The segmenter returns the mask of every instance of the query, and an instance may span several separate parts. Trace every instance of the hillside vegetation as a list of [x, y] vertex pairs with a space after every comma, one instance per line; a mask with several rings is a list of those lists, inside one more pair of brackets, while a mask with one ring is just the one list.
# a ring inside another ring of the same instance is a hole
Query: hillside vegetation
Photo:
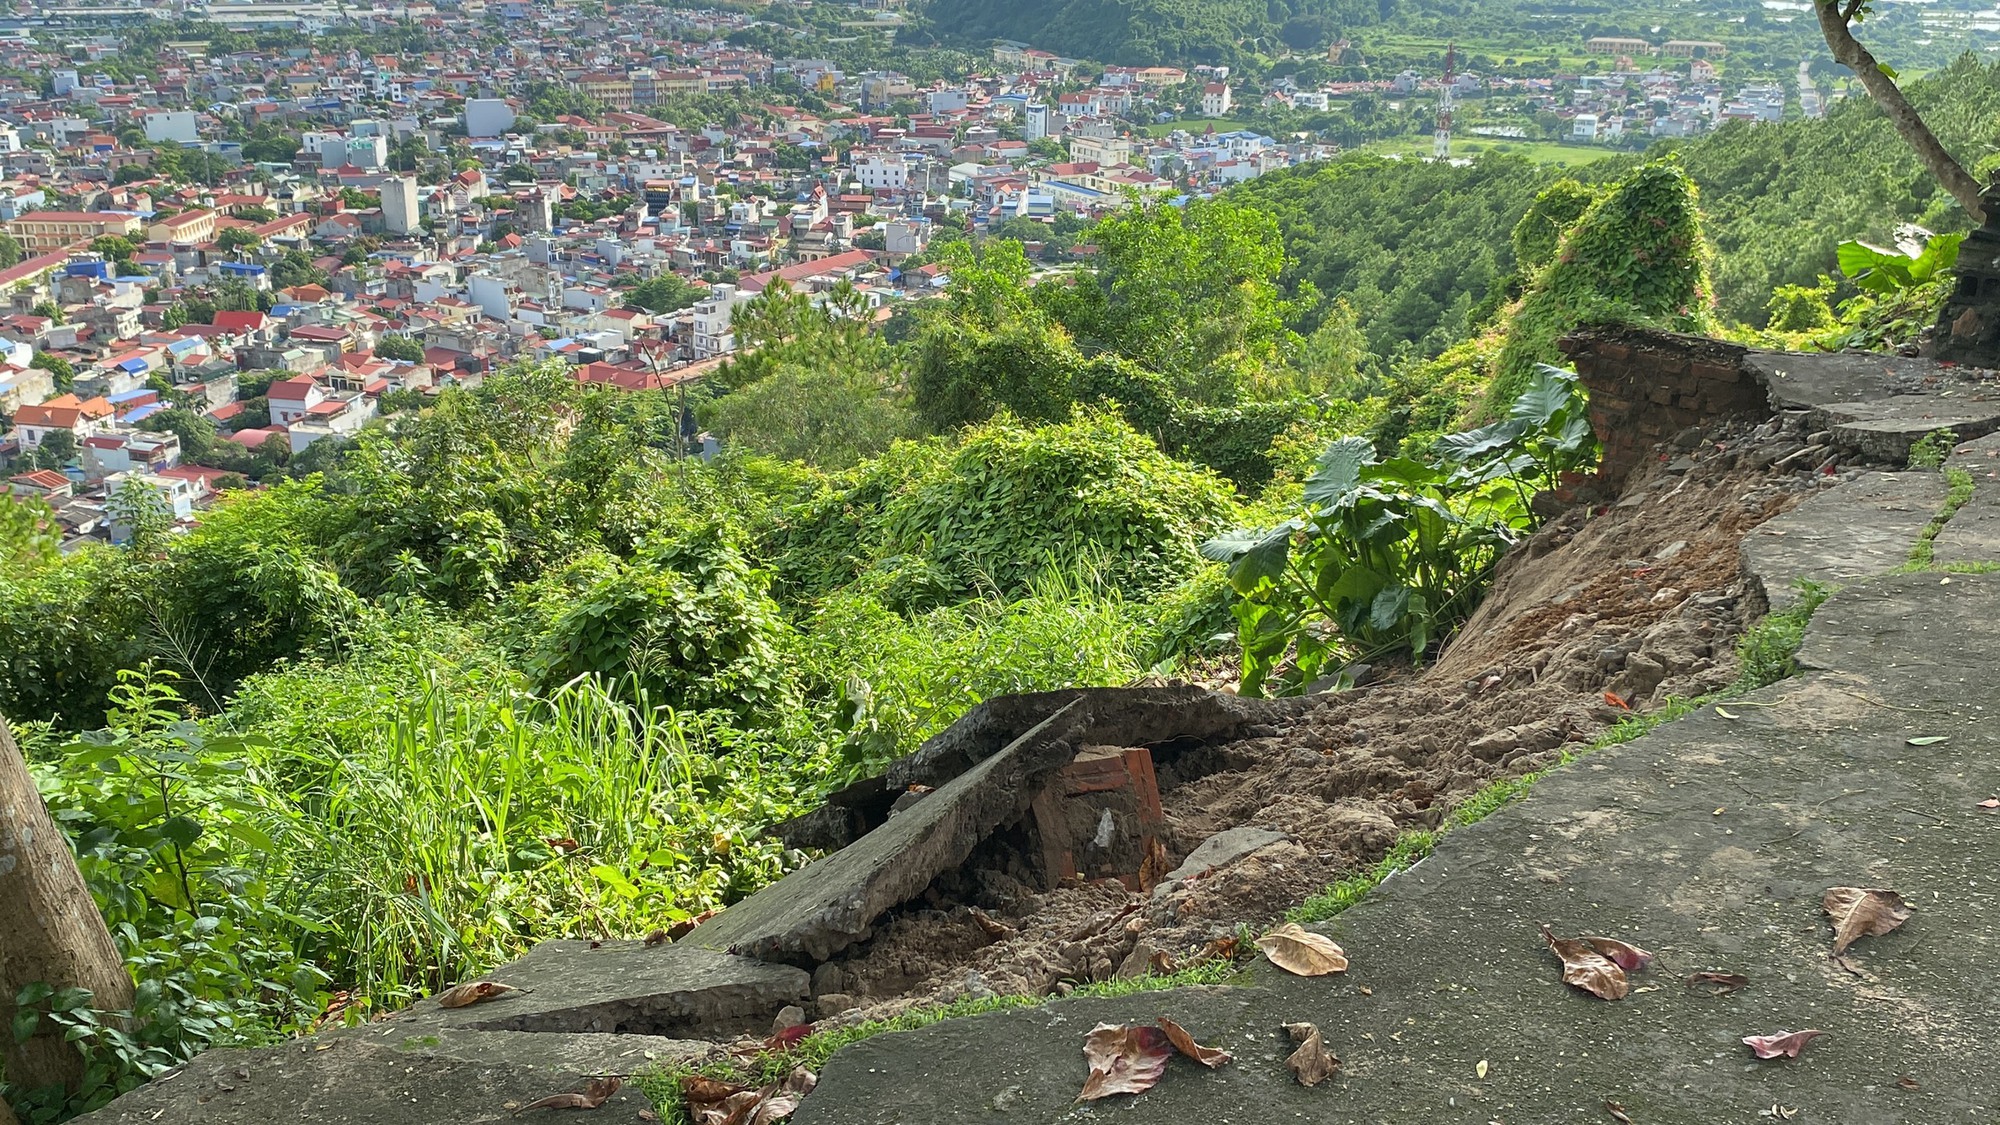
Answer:
[[[133, 546], [56, 552], [32, 518], [0, 526], [0, 698], [129, 960], [149, 981], [129, 1032], [79, 1022], [96, 1080], [68, 1108], [94, 1104], [212, 1043], [261, 1042], [327, 1019], [360, 1019], [481, 971], [550, 935], [640, 935], [733, 902], [809, 859], [762, 835], [836, 785], [906, 753], [977, 701], [1004, 693], [1131, 681], [1150, 673], [1238, 679], [1247, 693], [1298, 691], [1356, 659], [1426, 662], [1474, 607], [1495, 559], [1537, 523], [1528, 497], [1595, 457], [1576, 379], [1544, 365], [1562, 332], [1602, 320], [1713, 330], [1798, 346], [1902, 340], [1930, 314], [1940, 289], [1773, 288], [1833, 270], [1836, 242], [1914, 218], [1964, 228], [1862, 103], [1819, 123], [1724, 132], [1659, 159], [1599, 165], [1589, 184], [1510, 158], [1453, 166], [1362, 159], [1270, 176], [1220, 199], [1124, 210], [1088, 229], [1089, 265], [1040, 276], [1010, 238], [941, 246], [944, 295], [904, 307], [881, 333], [850, 289], [811, 298], [776, 284], [741, 310], [736, 332], [749, 347], [692, 395], [726, 452], [711, 462], [678, 459], [682, 419], [668, 394], [581, 389], [564, 365], [518, 365], [327, 448], [320, 473], [228, 497], [188, 534], [135, 512]], [[1974, 151], [1996, 133], [1995, 71], [1966, 63], [1915, 87], [1955, 144]]]

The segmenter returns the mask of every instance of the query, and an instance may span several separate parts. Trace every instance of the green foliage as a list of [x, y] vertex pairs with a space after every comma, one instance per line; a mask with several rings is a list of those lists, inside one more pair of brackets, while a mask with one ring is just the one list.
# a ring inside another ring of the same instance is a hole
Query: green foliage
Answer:
[[879, 373], [851, 366], [820, 368], [789, 365], [706, 406], [701, 417], [725, 440], [751, 452], [831, 469], [845, 468], [882, 452], [894, 441], [915, 434], [914, 415]]
[[1887, 250], [1856, 240], [1843, 241], [1837, 248], [1837, 260], [1842, 274], [1861, 290], [1880, 295], [1931, 285], [1943, 279], [1955, 265], [1964, 235], [1959, 233], [1931, 234], [1918, 229], [1895, 250]]
[[529, 672], [544, 693], [577, 678], [597, 675], [631, 698], [690, 711], [720, 708], [742, 715], [775, 710], [785, 702], [790, 677], [780, 652], [786, 629], [777, 605], [765, 593], [765, 577], [749, 567], [728, 534], [714, 527], [701, 529], [601, 579], [582, 592], [580, 600], [551, 622], [529, 661]]
[[1509, 322], [1486, 398], [1486, 414], [1494, 414], [1521, 394], [1539, 364], [1560, 362], [1556, 341], [1582, 324], [1635, 321], [1694, 331], [1708, 324], [1712, 299], [1695, 186], [1678, 160], [1668, 159], [1644, 165], [1589, 208], [1563, 239], [1557, 257], [1536, 278]]
[[1506, 421], [1440, 440], [1439, 452], [1452, 469], [1403, 458], [1379, 460], [1369, 439], [1345, 436], [1328, 446], [1299, 498], [1305, 511], [1270, 529], [1236, 531], [1203, 544], [1205, 557], [1229, 563], [1243, 670], [1240, 692], [1258, 696], [1275, 674], [1280, 692], [1300, 692], [1344, 660], [1406, 650], [1417, 660], [1471, 614], [1499, 555], [1529, 523], [1528, 491], [1594, 459], [1595, 447], [1575, 375], [1545, 368], [1516, 401]]
[[409, 336], [396, 334], [389, 334], [383, 336], [374, 348], [374, 354], [382, 358], [407, 362], [422, 362], [424, 358], [424, 348], [420, 342]]
[[676, 274], [664, 274], [641, 282], [626, 293], [625, 307], [657, 314], [674, 311], [692, 306], [703, 297], [705, 290], [689, 283]]
[[7, 269], [19, 264], [24, 259], [24, 254], [19, 242], [10, 235], [0, 231], [0, 269]]
[[[1294, 261], [1281, 278], [1288, 287], [1307, 282], [1350, 303], [1370, 354], [1387, 358], [1412, 349], [1418, 357], [1432, 355], [1468, 337], [1481, 295], [1505, 285], [1517, 270], [1510, 236], [1539, 194], [1557, 180], [1559, 172], [1522, 158], [1488, 154], [1465, 165], [1356, 156], [1272, 172], [1231, 190], [1225, 198], [1268, 211], [1276, 218], [1287, 254]], [[1617, 171], [1618, 161], [1593, 166], [1590, 174]], [[1301, 331], [1317, 326], [1309, 318], [1298, 326]]]
[[[1832, 101], [1825, 120], [1729, 125], [1680, 149], [1707, 202], [1704, 229], [1716, 248], [1715, 284], [1722, 314], [1747, 321], [1757, 316], [1779, 285], [1812, 286], [1819, 275], [1834, 270], [1833, 247], [1847, 238], [1892, 242], [1897, 225], [1912, 221], [1933, 230], [1966, 230], [1972, 225], [1962, 209], [1912, 159], [1908, 148], [1871, 98], [1851, 97]], [[1976, 155], [1988, 149], [2000, 111], [2000, 87], [1994, 66], [1969, 54], [1903, 86], [1906, 95], [1946, 148], [1970, 168]]]
[[296, 954], [291, 943], [302, 922], [277, 906], [266, 873], [279, 848], [270, 835], [271, 809], [250, 796], [257, 783], [248, 760], [263, 748], [252, 739], [210, 733], [183, 718], [171, 677], [159, 672], [127, 672], [110, 694], [109, 725], [32, 764], [50, 814], [74, 842], [77, 862], [138, 986], [130, 1012], [99, 1012], [86, 991], [33, 986], [21, 998], [32, 1020], [52, 1020], [86, 1057], [85, 1078], [78, 1092], [7, 1090], [8, 1100], [25, 1122], [40, 1122], [95, 1108], [211, 1046], [256, 1045], [305, 1026], [324, 1005], [327, 977]]
[[53, 559], [60, 551], [60, 533], [52, 509], [38, 497], [6, 495], [0, 497], [0, 575], [12, 571], [22, 571], [41, 562]]
[[1960, 441], [1956, 432], [1948, 428], [1941, 428], [1930, 433], [1912, 444], [1908, 456], [1908, 467], [1912, 469], [1939, 470]]
[[49, 371], [58, 394], [67, 393], [74, 387], [74, 367], [65, 357], [38, 351], [31, 361], [31, 366]]
[[1526, 273], [1543, 268], [1555, 259], [1563, 237], [1604, 193], [1601, 188], [1564, 178], [1555, 182], [1536, 195], [1534, 201], [1513, 229], [1511, 240], [1517, 267]]
[[1815, 611], [1835, 592], [1834, 588], [1801, 579], [1798, 585], [1799, 598], [1790, 608], [1770, 614], [1746, 631], [1737, 642], [1736, 653], [1739, 669], [1735, 690], [1744, 691], [1764, 687], [1797, 673], [1796, 654], [1803, 641], [1805, 628]]
[[1831, 328], [1835, 323], [1835, 316], [1829, 301], [1836, 288], [1832, 278], [1822, 275], [1817, 284], [1811, 286], [1787, 285], [1776, 287], [1767, 308], [1767, 322], [1771, 331], [1782, 333], [1809, 333]]

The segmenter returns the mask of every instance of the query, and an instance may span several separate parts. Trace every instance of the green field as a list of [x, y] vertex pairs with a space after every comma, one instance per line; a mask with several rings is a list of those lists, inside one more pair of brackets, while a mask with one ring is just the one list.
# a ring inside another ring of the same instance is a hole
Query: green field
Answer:
[[[1451, 149], [1453, 158], [1469, 158], [1488, 152], [1499, 152], [1521, 155], [1539, 163], [1573, 166], [1591, 163], [1626, 153], [1621, 150], [1600, 146], [1575, 146], [1544, 142], [1514, 141], [1493, 138], [1461, 137], [1454, 141]], [[1432, 139], [1425, 136], [1409, 136], [1376, 141], [1349, 151], [1405, 158], [1428, 158], [1432, 151]]]

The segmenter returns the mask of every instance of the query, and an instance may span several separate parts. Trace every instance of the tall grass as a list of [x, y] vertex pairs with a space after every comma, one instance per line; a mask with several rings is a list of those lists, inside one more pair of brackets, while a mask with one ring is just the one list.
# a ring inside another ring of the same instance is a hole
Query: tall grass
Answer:
[[284, 783], [265, 794], [270, 806], [284, 810], [279, 845], [290, 863], [279, 884], [283, 902], [327, 937], [315, 952], [337, 979], [381, 1002], [400, 1001], [499, 963], [544, 937], [636, 935], [730, 900], [781, 874], [781, 848], [754, 835], [755, 827], [792, 813], [802, 765], [779, 753], [733, 752], [704, 717], [625, 703], [595, 680], [575, 683], [542, 700], [496, 688], [448, 687], [435, 679], [385, 716], [358, 716], [340, 737], [273, 746], [263, 773]]

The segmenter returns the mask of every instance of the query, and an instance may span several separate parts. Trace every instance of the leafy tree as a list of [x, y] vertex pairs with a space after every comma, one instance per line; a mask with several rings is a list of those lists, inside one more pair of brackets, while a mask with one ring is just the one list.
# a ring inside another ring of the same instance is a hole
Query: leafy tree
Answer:
[[162, 314], [162, 327], [169, 331], [183, 327], [189, 322], [188, 308], [185, 304], [177, 302], [166, 309]]
[[325, 272], [316, 266], [304, 251], [295, 249], [289, 251], [271, 267], [272, 284], [279, 289], [286, 289], [309, 285], [325, 285], [329, 280]]
[[106, 512], [126, 528], [129, 536], [128, 545], [135, 551], [149, 551], [156, 547], [172, 527], [173, 516], [166, 500], [156, 488], [135, 476], [122, 481], [111, 493], [106, 502]]
[[228, 227], [219, 232], [215, 239], [217, 246], [226, 251], [257, 247], [262, 244], [263, 238], [248, 227]]
[[60, 306], [50, 300], [43, 300], [35, 304], [31, 310], [31, 315], [44, 318], [56, 325], [62, 325], [65, 321], [64, 313]]
[[625, 298], [625, 307], [658, 314], [690, 307], [702, 298], [706, 291], [689, 283], [678, 275], [667, 273], [643, 281], [628, 291]]
[[1274, 362], [1289, 319], [1316, 303], [1316, 295], [1303, 286], [1296, 301], [1287, 300], [1277, 284], [1287, 258], [1273, 217], [1227, 200], [1195, 200], [1180, 208], [1158, 205], [1130, 207], [1103, 220], [1092, 234], [1099, 251], [1094, 285], [1037, 287], [1037, 293], [1087, 351], [1111, 350], [1174, 379], [1184, 395], [1205, 402], [1229, 402], [1237, 392], [1242, 371]]
[[374, 354], [383, 358], [408, 362], [422, 362], [424, 358], [424, 348], [420, 342], [407, 335], [395, 334], [388, 334], [383, 336], [374, 348]]
[[57, 556], [60, 546], [60, 535], [53, 511], [39, 497], [0, 495], [0, 577]]
[[1878, 61], [1852, 34], [1852, 27], [1866, 18], [1873, 9], [1872, 0], [1813, 0], [1820, 29], [1835, 59], [1852, 71], [1929, 173], [1977, 220], [1985, 216], [1979, 183], [1940, 142], [1935, 133], [1898, 86], [1894, 70]]
[[105, 235], [94, 239], [90, 244], [91, 251], [107, 259], [114, 260], [128, 259], [136, 252], [136, 248], [130, 240], [118, 235]]
[[10, 268], [20, 263], [25, 258], [20, 243], [10, 235], [0, 232], [0, 269]]
[[72, 431], [57, 429], [46, 434], [37, 446], [35, 456], [38, 467], [48, 469], [60, 469], [74, 462], [82, 450]]
[[139, 423], [139, 428], [149, 432], [171, 432], [179, 437], [184, 457], [191, 461], [201, 461], [211, 451], [216, 442], [217, 429], [215, 423], [204, 415], [185, 407], [172, 407], [149, 415]]
[[881, 373], [848, 366], [813, 368], [787, 364], [771, 374], [708, 404], [703, 414], [705, 424], [719, 431], [727, 441], [753, 452], [830, 469], [845, 468], [882, 452], [894, 441], [914, 432], [914, 416], [886, 384]]
[[1562, 237], [1603, 193], [1599, 188], [1563, 178], [1538, 193], [1533, 203], [1515, 226], [1511, 238], [1517, 268], [1529, 273], [1546, 265], [1554, 259]]
[[74, 388], [75, 375], [73, 365], [64, 357], [46, 352], [37, 352], [30, 362], [31, 366], [47, 370], [58, 393], [67, 393]]

